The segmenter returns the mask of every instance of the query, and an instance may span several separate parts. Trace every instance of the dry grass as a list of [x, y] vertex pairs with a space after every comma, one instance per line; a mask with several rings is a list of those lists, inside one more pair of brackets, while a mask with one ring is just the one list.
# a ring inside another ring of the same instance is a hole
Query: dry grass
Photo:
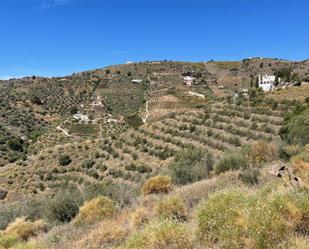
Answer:
[[290, 88], [277, 90], [268, 94], [276, 100], [295, 100], [304, 101], [307, 96], [308, 98], [309, 94], [309, 84], [307, 83], [303, 84], [299, 87], [292, 87]]
[[171, 218], [181, 220], [186, 220], [187, 218], [187, 209], [184, 200], [178, 197], [174, 196], [172, 196], [158, 202], [156, 209], [156, 215], [163, 218]]
[[249, 155], [251, 160], [255, 163], [258, 163], [270, 161], [276, 156], [277, 152], [277, 150], [274, 144], [265, 142], [266, 141], [258, 141], [254, 143], [253, 143], [251, 147]]
[[34, 241], [29, 241], [31, 242], [22, 243], [24, 242], [18, 243], [11, 248], [12, 249], [49, 249], [46, 246]]
[[307, 236], [301, 237], [303, 236], [297, 236], [297, 235], [289, 238], [289, 240], [283, 243], [278, 246], [278, 249], [303, 249], [308, 248], [309, 242], [309, 237]]
[[18, 239], [25, 240], [29, 239], [32, 236], [34, 236], [43, 231], [46, 231], [47, 227], [43, 220], [38, 220], [33, 222], [29, 221], [28, 220], [27, 222], [25, 218], [17, 218], [15, 221], [8, 225], [8, 226], [5, 231], [5, 234], [9, 236], [14, 236], [18, 238]]
[[158, 175], [147, 180], [142, 187], [142, 192], [144, 195], [153, 194], [163, 193], [165, 194], [171, 191], [172, 187], [172, 182], [170, 176]]
[[73, 245], [71, 248], [78, 249], [91, 249], [102, 248], [104, 245], [104, 248], [109, 248], [113, 245], [118, 244], [126, 237], [129, 232], [128, 227], [123, 224], [118, 219], [116, 220], [112, 220], [104, 221], [96, 228], [91, 230], [88, 234], [84, 235], [82, 239], [76, 242], [73, 242], [74, 247]]
[[26, 242], [32, 237], [34, 237], [43, 232], [46, 232], [47, 228], [46, 224], [41, 220], [33, 221], [35, 222], [28, 221], [24, 218], [18, 218], [8, 226], [5, 231], [0, 231], [0, 249], [45, 249], [46, 247], [36, 241], [32, 241]]
[[113, 201], [106, 197], [101, 196], [96, 198], [95, 198], [87, 202], [81, 207], [78, 215], [75, 220], [76, 225], [77, 224], [88, 224], [105, 218], [110, 217], [115, 213], [116, 209], [115, 205]]
[[116, 249], [175, 249], [179, 248], [184, 249], [193, 249], [193, 239], [192, 235], [189, 231], [185, 224], [178, 222], [170, 220], [164, 220], [162, 221], [158, 220], [150, 223], [143, 229], [133, 234], [119, 247]]
[[301, 179], [307, 189], [309, 189], [309, 145], [307, 145], [304, 151], [298, 155], [291, 158], [291, 164], [293, 173]]
[[210, 196], [198, 209], [198, 235], [200, 240], [206, 245], [219, 245], [223, 248], [274, 248], [277, 244], [287, 240], [294, 233], [306, 234], [308, 231], [308, 196], [306, 192], [302, 191], [287, 191], [287, 189], [281, 192], [278, 188], [274, 191], [273, 186], [269, 186], [256, 192], [233, 189], [229, 191], [220, 192]]
[[143, 207], [137, 207], [131, 214], [130, 223], [132, 228], [137, 228], [143, 225], [147, 222], [148, 222], [151, 216], [152, 216], [151, 212], [152, 211]]
[[235, 186], [242, 187], [243, 183], [239, 180], [238, 176], [238, 172], [227, 172], [214, 177], [212, 179], [200, 181], [177, 189], [170, 193], [170, 197], [175, 195], [181, 197], [185, 201], [187, 206], [191, 208], [195, 207], [200, 201], [208, 198], [209, 194], [213, 193], [213, 192], [221, 190], [225, 188]]

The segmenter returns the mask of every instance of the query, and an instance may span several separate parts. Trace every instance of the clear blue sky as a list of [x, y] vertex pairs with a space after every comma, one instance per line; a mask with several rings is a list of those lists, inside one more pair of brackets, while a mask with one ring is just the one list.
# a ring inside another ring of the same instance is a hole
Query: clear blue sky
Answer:
[[34, 1], [20, 0], [0, 0], [0, 78], [11, 76], [42, 75], [44, 76], [65, 75], [78, 71], [103, 67], [112, 64], [119, 64], [128, 61], [163, 60], [195, 61], [216, 60], [237, 60], [248, 57], [258, 56], [283, 58], [295, 60], [301, 60], [309, 58], [309, 1], [282, 1], [278, 0], [260, 1], [245, 0], [239, 1], [226, 0], [214, 1], [179, 1], [175, 0], [159, 1], [139, 0], [141, 1], [125, 0], [108, 1], [104, 0], [38, 0]]

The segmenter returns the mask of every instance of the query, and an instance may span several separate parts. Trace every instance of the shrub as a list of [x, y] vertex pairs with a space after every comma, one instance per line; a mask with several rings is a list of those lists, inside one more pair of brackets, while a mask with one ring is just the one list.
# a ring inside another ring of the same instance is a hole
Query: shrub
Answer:
[[42, 244], [35, 241], [30, 241], [28, 242], [20, 242], [13, 246], [12, 249], [47, 249], [47, 247], [43, 245]]
[[73, 115], [77, 113], [78, 113], [78, 109], [77, 106], [72, 106], [70, 109], [70, 114]]
[[131, 126], [134, 128], [136, 128], [142, 125], [143, 124], [143, 120], [141, 118], [138, 114], [132, 114], [134, 115], [130, 115], [125, 118], [126, 122]]
[[253, 161], [255, 163], [267, 162], [273, 159], [276, 153], [276, 150], [273, 144], [268, 143], [264, 141], [260, 141], [253, 143], [250, 149], [249, 155], [252, 162]]
[[159, 175], [157, 176], [155, 176], [147, 180], [142, 187], [142, 193], [145, 195], [151, 194], [166, 193], [170, 192], [172, 188], [171, 179], [169, 176]]
[[46, 213], [45, 215], [47, 219], [51, 222], [55, 222], [57, 223], [61, 222], [65, 223], [66, 222], [70, 222], [77, 214], [79, 210], [79, 206], [83, 203], [83, 199], [78, 191], [74, 190], [68, 190], [66, 191], [61, 191], [56, 194], [53, 199], [46, 203]]
[[306, 188], [309, 189], [309, 145], [307, 145], [302, 152], [295, 156], [291, 157], [290, 161], [292, 170], [295, 175], [301, 178], [301, 186]]
[[287, 160], [301, 152], [302, 147], [298, 145], [282, 145], [279, 150], [279, 156], [282, 158]]
[[125, 184], [117, 184], [110, 181], [102, 180], [104, 181], [102, 181], [98, 183], [90, 183], [92, 184], [86, 186], [83, 192], [84, 192], [85, 198], [86, 200], [90, 200], [95, 198], [99, 196], [107, 196], [120, 205], [125, 205], [129, 204], [137, 193], [134, 191], [132, 191], [132, 187], [129, 187]]
[[193, 240], [191, 234], [185, 225], [179, 222], [171, 220], [165, 220], [161, 221], [155, 221], [150, 223], [143, 229], [130, 236], [125, 243], [116, 249], [174, 249], [178, 248], [185, 249], [193, 249]]
[[213, 162], [212, 156], [208, 153], [200, 149], [189, 148], [182, 150], [176, 154], [174, 161], [170, 164], [169, 169], [171, 173], [173, 181], [178, 184], [186, 184], [198, 181], [205, 178], [209, 176], [209, 172], [212, 168]]
[[258, 183], [258, 177], [260, 173], [258, 169], [247, 169], [240, 173], [239, 178], [241, 181], [247, 184], [253, 185]]
[[113, 215], [115, 211], [115, 205], [113, 201], [107, 197], [101, 196], [99, 196], [87, 202], [80, 208], [79, 213], [75, 220], [76, 224], [92, 223], [93, 222]]
[[238, 153], [234, 152], [235, 153], [230, 153], [226, 154], [215, 164], [214, 169], [215, 173], [217, 174], [228, 171], [233, 170], [243, 169], [247, 168], [249, 164], [247, 159], [246, 158], [242, 153]]
[[141, 166], [137, 166], [136, 169], [139, 173], [148, 173], [152, 172], [152, 170], [149, 166], [145, 165], [139, 165]]
[[34, 104], [41, 105], [42, 103], [42, 102], [39, 96], [35, 95], [33, 95], [32, 97], [31, 95], [30, 101]]
[[131, 213], [130, 222], [132, 227], [134, 228], [139, 227], [148, 221], [150, 217], [150, 213], [148, 209], [144, 208], [140, 207], [142, 208], [138, 208]]
[[13, 138], [8, 141], [8, 145], [11, 150], [22, 152], [23, 151], [23, 147], [24, 141], [20, 138]]
[[44, 220], [38, 220], [34, 222], [28, 221], [27, 222], [25, 218], [18, 218], [8, 226], [5, 231], [5, 234], [10, 236], [15, 237], [21, 240], [26, 240], [32, 236], [37, 235], [38, 232], [45, 231], [46, 229], [46, 224], [42, 221]]
[[307, 236], [299, 236], [295, 235], [288, 238], [288, 241], [285, 241], [278, 246], [277, 248], [280, 249], [303, 249], [308, 247], [309, 241], [309, 237]]
[[263, 189], [258, 192], [251, 194], [246, 193], [242, 190], [225, 191], [213, 194], [203, 203], [198, 207], [198, 236], [200, 240], [208, 246], [212, 243], [218, 243], [220, 248], [273, 248], [279, 243], [287, 238], [301, 227], [308, 225], [308, 218], [306, 218], [309, 208], [309, 197], [304, 191], [294, 191], [286, 193], [274, 193], [268, 190]]
[[136, 171], [137, 170], [137, 166], [133, 163], [132, 163], [128, 165], [125, 165], [125, 169], [129, 171]]
[[95, 162], [95, 161], [91, 159], [89, 159], [85, 160], [82, 164], [82, 167], [88, 169], [92, 168], [94, 166]]
[[44, 207], [44, 203], [45, 199], [39, 198], [26, 198], [28, 199], [23, 199], [18, 202], [13, 203], [1, 204], [0, 213], [0, 230], [6, 228], [8, 224], [12, 223], [16, 218], [25, 216], [26, 217], [32, 220], [34, 220], [41, 219], [43, 214]]
[[182, 199], [178, 197], [170, 197], [158, 202], [157, 205], [156, 209], [156, 213], [159, 217], [168, 218], [173, 218], [181, 220], [186, 220], [187, 216], [187, 211], [186, 206], [183, 200], [184, 199]]
[[300, 107], [295, 108], [294, 112], [285, 118], [284, 124], [280, 131], [281, 138], [285, 141], [290, 144], [298, 144], [303, 146], [309, 143], [309, 134], [308, 130], [309, 116], [309, 110], [308, 106], [307, 108], [303, 106], [298, 106]]
[[10, 235], [5, 235], [5, 234], [0, 232], [0, 248], [3, 249], [1, 248], [5, 249], [10, 248], [15, 245], [18, 241], [18, 238], [16, 236]]
[[65, 154], [61, 155], [60, 156], [58, 159], [60, 165], [63, 166], [69, 165], [72, 161], [69, 155]]

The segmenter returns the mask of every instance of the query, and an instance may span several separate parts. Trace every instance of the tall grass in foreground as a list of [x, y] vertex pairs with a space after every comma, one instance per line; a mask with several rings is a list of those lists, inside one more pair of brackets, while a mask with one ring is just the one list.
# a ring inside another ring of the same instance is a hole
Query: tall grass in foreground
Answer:
[[304, 191], [294, 191], [286, 193], [274, 192], [269, 189], [265, 188], [253, 194], [242, 191], [244, 190], [225, 191], [213, 194], [204, 202], [198, 207], [197, 216], [198, 230], [197, 232], [199, 240], [205, 245], [214, 244], [218, 244], [223, 248], [275, 248], [277, 244], [288, 239], [292, 235], [296, 233], [302, 235], [308, 234], [309, 220], [309, 195]]

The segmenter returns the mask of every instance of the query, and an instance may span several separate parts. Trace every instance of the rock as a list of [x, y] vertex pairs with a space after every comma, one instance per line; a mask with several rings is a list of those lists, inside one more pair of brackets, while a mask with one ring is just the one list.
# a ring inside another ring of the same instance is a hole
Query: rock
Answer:
[[5, 190], [0, 189], [0, 200], [4, 200], [6, 197], [8, 192]]

